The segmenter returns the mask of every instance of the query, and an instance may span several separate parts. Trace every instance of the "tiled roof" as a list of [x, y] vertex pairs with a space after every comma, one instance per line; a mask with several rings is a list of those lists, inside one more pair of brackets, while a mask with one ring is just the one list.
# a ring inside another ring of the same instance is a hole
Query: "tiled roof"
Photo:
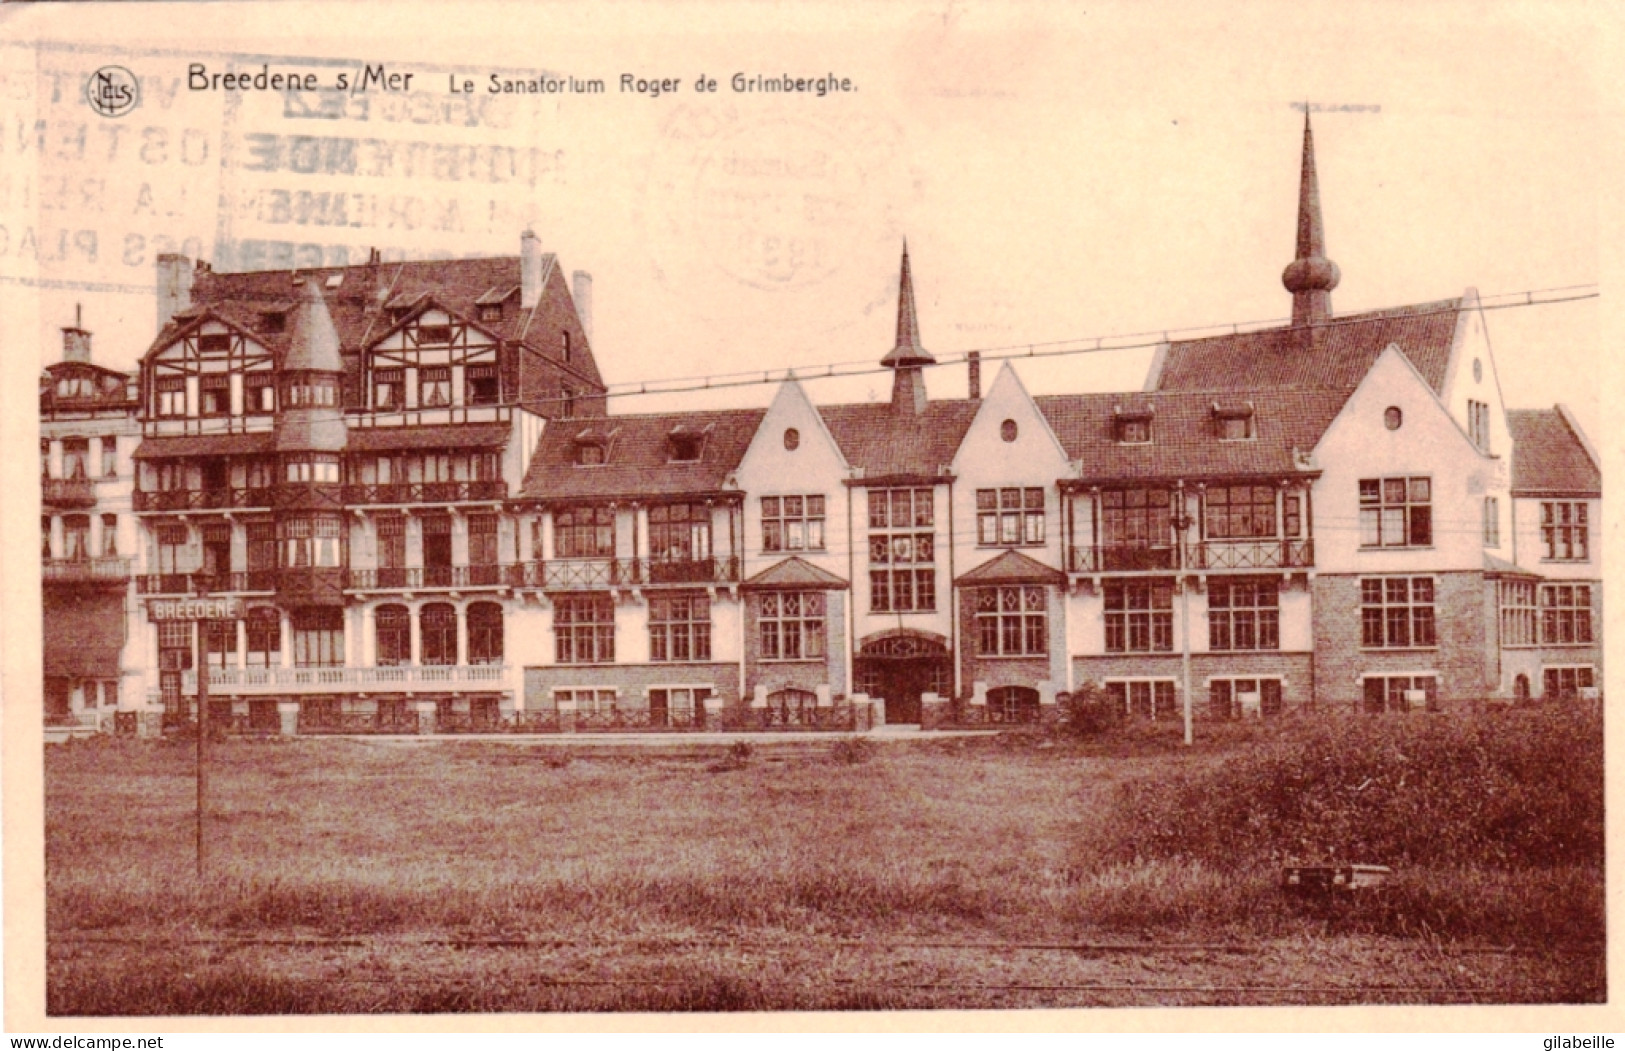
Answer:
[[1350, 390], [1360, 383], [1380, 353], [1391, 343], [1398, 345], [1435, 392], [1441, 389], [1463, 299], [1458, 298], [1339, 317], [1311, 329], [1313, 345], [1306, 348], [1302, 342], [1303, 331], [1285, 327], [1170, 343], [1157, 385], [1158, 390], [1240, 391], [1280, 387]]
[[1484, 572], [1489, 575], [1496, 576], [1513, 576], [1534, 577], [1538, 578], [1538, 574], [1485, 552], [1484, 557]]
[[848, 585], [845, 579], [816, 566], [797, 556], [791, 556], [756, 574], [743, 583], [742, 587], [749, 589], [845, 589]]
[[1060, 570], [1043, 564], [1020, 551], [1008, 550], [998, 556], [963, 574], [955, 581], [956, 585], [1023, 584], [1027, 583], [1064, 584], [1066, 577]]
[[248, 433], [145, 437], [133, 455], [139, 459], [225, 455], [246, 455], [267, 454], [274, 451], [276, 435], [272, 430]]
[[1507, 421], [1513, 442], [1512, 467], [1512, 490], [1514, 494], [1601, 494], [1601, 477], [1599, 467], [1593, 460], [1584, 443], [1561, 409], [1507, 410]]
[[934, 476], [951, 463], [980, 403], [967, 400], [930, 401], [924, 414], [899, 413], [888, 403], [849, 404], [820, 407], [818, 411], [849, 464], [863, 469], [865, 479], [907, 476]]
[[[521, 495], [532, 499], [564, 500], [647, 497], [684, 494], [699, 495], [720, 492], [729, 473], [737, 468], [762, 418], [764, 410], [721, 410], [717, 411], [615, 416], [590, 420], [559, 420], [548, 425], [537, 447]], [[670, 436], [681, 425], [681, 433], [704, 432], [699, 460], [688, 462], [673, 462]], [[606, 432], [611, 434], [603, 465], [577, 466], [577, 441], [585, 433], [599, 441]]]
[[[1209, 391], [1160, 392], [1142, 395], [1100, 394], [1041, 396], [1034, 398], [1070, 459], [1082, 461], [1082, 479], [1139, 480], [1186, 477], [1241, 477], [1261, 475], [1290, 475], [1301, 470], [1293, 452], [1310, 453], [1346, 400], [1348, 391], [1262, 390], [1248, 395], [1253, 407], [1253, 440], [1221, 441], [1213, 406], [1217, 401], [1222, 411], [1234, 408], [1235, 398]], [[1118, 405], [1126, 410], [1131, 403], [1137, 409], [1152, 407], [1151, 442], [1124, 444], [1116, 440], [1113, 416]]]
[[[353, 362], [358, 351], [387, 332], [392, 323], [381, 307], [385, 303], [419, 303], [427, 298], [502, 338], [543, 352], [544, 333], [539, 329], [528, 331], [531, 311], [520, 309], [517, 293], [522, 276], [519, 256], [396, 262], [292, 271], [285, 270], [230, 273], [201, 270], [196, 272], [191, 293], [192, 307], [176, 316], [178, 324], [208, 308], [251, 333], [281, 359], [289, 347], [292, 324], [277, 333], [263, 331], [263, 313], [282, 312], [291, 318], [305, 284], [321, 291], [346, 358]], [[590, 356], [578, 356], [571, 367], [595, 385], [602, 381]], [[508, 306], [500, 320], [479, 320], [479, 303], [505, 302]], [[555, 255], [546, 252], [541, 256], [543, 288], [557, 264]], [[167, 328], [156, 337], [155, 346], [168, 342], [174, 332]], [[335, 287], [331, 282], [334, 277], [342, 278]]]
[[351, 428], [348, 433], [348, 450], [363, 452], [408, 449], [437, 449], [471, 447], [503, 446], [509, 438], [510, 430], [507, 424], [466, 424], [422, 427], [393, 427]]

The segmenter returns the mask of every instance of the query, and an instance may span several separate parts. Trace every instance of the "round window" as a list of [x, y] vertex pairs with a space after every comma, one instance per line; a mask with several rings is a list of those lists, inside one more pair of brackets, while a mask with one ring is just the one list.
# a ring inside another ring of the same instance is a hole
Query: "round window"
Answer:
[[1473, 362], [1472, 369], [1473, 375], [1475, 382], [1482, 382], [1482, 364], [1481, 360], [1475, 358]]
[[1002, 440], [1006, 442], [1012, 442], [1017, 438], [1018, 432], [1018, 427], [1014, 420], [1007, 419], [1002, 422], [1000, 433]]
[[1384, 419], [1386, 427], [1390, 430], [1395, 430], [1399, 429], [1403, 421], [1402, 410], [1398, 407], [1388, 407], [1385, 412]]
[[800, 439], [798, 430], [794, 428], [787, 428], [784, 433], [783, 439], [784, 447], [788, 450], [794, 450], [798, 448]]

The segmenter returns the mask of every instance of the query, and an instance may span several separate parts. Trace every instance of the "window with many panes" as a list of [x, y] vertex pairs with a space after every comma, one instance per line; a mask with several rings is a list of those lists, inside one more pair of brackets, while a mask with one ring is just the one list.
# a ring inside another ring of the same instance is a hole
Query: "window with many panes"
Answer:
[[186, 382], [184, 377], [172, 376], [157, 378], [154, 382], [156, 401], [156, 414], [161, 417], [177, 417], [186, 415]]
[[1128, 490], [1108, 490], [1101, 493], [1101, 541], [1105, 546], [1164, 547], [1171, 545], [1171, 493], [1165, 489], [1132, 489]]
[[1107, 697], [1128, 715], [1135, 715], [1152, 720], [1177, 717], [1175, 681], [1171, 679], [1148, 680], [1107, 681], [1106, 686]]
[[470, 605], [466, 612], [468, 643], [467, 663], [473, 665], [501, 664], [504, 658], [504, 614], [501, 604], [490, 602], [478, 602]]
[[709, 598], [705, 592], [672, 592], [649, 595], [650, 660], [655, 661], [709, 661], [711, 656], [711, 631]]
[[398, 410], [405, 407], [405, 370], [398, 368], [379, 368], [373, 372], [373, 404], [375, 409], [383, 411]]
[[237, 626], [235, 621], [219, 620], [203, 621], [205, 629], [207, 662], [211, 667], [226, 668], [233, 662], [236, 655], [237, 643]]
[[1487, 548], [1499, 547], [1500, 543], [1499, 522], [1499, 502], [1496, 496], [1485, 496], [1483, 504], [1483, 545]]
[[765, 592], [760, 596], [758, 622], [762, 658], [772, 660], [794, 660], [822, 658], [825, 653], [826, 596], [822, 591], [788, 592]]
[[335, 517], [290, 518], [284, 521], [284, 566], [298, 568], [335, 568], [341, 565], [341, 541], [342, 521]]
[[269, 373], [251, 373], [244, 376], [244, 407], [246, 413], [258, 414], [275, 412], [276, 407], [276, 389], [274, 376]]
[[1282, 707], [1282, 683], [1280, 679], [1260, 679], [1238, 678], [1234, 679], [1214, 679], [1210, 681], [1210, 714], [1213, 718], [1227, 720], [1255, 717], [1273, 717], [1280, 714]]
[[401, 515], [387, 515], [376, 518], [376, 564], [378, 569], [400, 569], [406, 565], [406, 524], [405, 517]]
[[290, 616], [293, 634], [295, 666], [303, 667], [334, 667], [344, 665], [344, 610], [336, 607], [305, 607], [293, 609]]
[[932, 488], [872, 489], [868, 491], [871, 612], [931, 611], [935, 609], [934, 510]]
[[1533, 581], [1503, 580], [1498, 582], [1498, 601], [1500, 613], [1500, 643], [1504, 647], [1533, 646], [1537, 640], [1536, 585]]
[[1586, 561], [1589, 556], [1588, 504], [1584, 502], [1547, 501], [1541, 503], [1541, 539], [1544, 549], [1544, 561]]
[[573, 705], [577, 712], [590, 714], [611, 713], [617, 708], [616, 691], [612, 688], [561, 688], [551, 691], [556, 706], [565, 707]]
[[1368, 713], [1405, 712], [1415, 709], [1435, 710], [1438, 706], [1437, 679], [1434, 675], [1397, 675], [1393, 676], [1367, 676], [1362, 679], [1362, 708]]
[[499, 561], [498, 552], [499, 533], [498, 528], [499, 515], [494, 514], [474, 514], [467, 517], [468, 565], [494, 565]]
[[1104, 595], [1106, 648], [1108, 652], [1159, 652], [1172, 650], [1172, 580], [1108, 580], [1104, 587]]
[[558, 664], [610, 663], [614, 661], [614, 609], [612, 597], [607, 594], [558, 595], [554, 600], [554, 629]]
[[1044, 543], [1045, 503], [1044, 489], [1035, 487], [1012, 488], [976, 490], [978, 545], [985, 546], [1038, 545]]
[[975, 617], [979, 655], [986, 657], [1013, 656], [1046, 656], [1048, 647], [1046, 590], [1042, 585], [979, 587], [975, 592]]
[[1275, 537], [1277, 533], [1277, 493], [1273, 487], [1262, 485], [1221, 485], [1207, 488], [1204, 499], [1204, 535], [1210, 539], [1233, 539]]
[[1572, 667], [1546, 667], [1543, 674], [1544, 696], [1549, 699], [1563, 699], [1577, 697], [1581, 690], [1595, 687], [1595, 674], [1593, 666], [1576, 666]]
[[1370, 648], [1436, 647], [1435, 592], [1433, 577], [1383, 577], [1361, 579], [1362, 646]]
[[1214, 650], [1279, 650], [1279, 583], [1273, 578], [1215, 578], [1209, 578], [1208, 591], [1209, 623], [1209, 649]]
[[285, 464], [285, 478], [288, 483], [304, 483], [308, 482], [335, 483], [340, 480], [339, 459], [336, 455], [319, 455], [297, 457], [288, 459]]
[[409, 664], [411, 659], [410, 624], [410, 613], [406, 606], [393, 604], [379, 607], [374, 614], [376, 653], [376, 664], [380, 666], [395, 666]]
[[189, 535], [187, 526], [179, 523], [167, 523], [154, 526], [154, 535], [156, 544], [157, 566], [159, 574], [172, 574], [187, 571], [182, 567], [188, 562]]
[[86, 480], [89, 475], [89, 438], [68, 438], [62, 440], [62, 478], [72, 480]]
[[443, 407], [451, 404], [451, 371], [449, 367], [433, 367], [419, 369], [419, 396], [418, 403], [420, 407]]
[[[613, 557], [615, 553], [615, 511], [607, 506], [560, 509], [554, 512], [554, 555], [559, 559]], [[541, 558], [541, 548], [538, 543], [534, 557]]]
[[450, 603], [433, 603], [423, 606], [419, 613], [420, 651], [420, 663], [424, 665], [453, 665], [457, 663], [458, 651], [458, 630], [456, 609]]
[[825, 497], [821, 495], [761, 497], [763, 548], [765, 552], [812, 550], [823, 550], [825, 546]]
[[1540, 608], [1541, 642], [1545, 645], [1588, 644], [1594, 641], [1593, 633], [1590, 585], [1548, 584], [1540, 588]]
[[1432, 544], [1431, 481], [1426, 477], [1396, 477], [1360, 480], [1359, 487], [1361, 543], [1362, 547], [1388, 547], [1427, 546]]
[[707, 559], [711, 556], [711, 509], [702, 503], [678, 503], [653, 506], [648, 510], [650, 555], [653, 561], [691, 561]]
[[200, 416], [221, 416], [229, 414], [231, 410], [230, 387], [229, 375], [222, 373], [214, 373], [201, 376], [199, 380]]

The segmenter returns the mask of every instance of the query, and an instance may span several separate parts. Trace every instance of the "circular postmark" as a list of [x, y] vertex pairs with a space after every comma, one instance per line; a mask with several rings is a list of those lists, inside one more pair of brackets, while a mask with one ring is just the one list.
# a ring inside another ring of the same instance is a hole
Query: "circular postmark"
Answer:
[[140, 100], [140, 89], [138, 80], [129, 70], [121, 66], [110, 65], [101, 67], [91, 74], [86, 82], [84, 92], [86, 100], [92, 110], [104, 117], [115, 118], [123, 116], [136, 108]]

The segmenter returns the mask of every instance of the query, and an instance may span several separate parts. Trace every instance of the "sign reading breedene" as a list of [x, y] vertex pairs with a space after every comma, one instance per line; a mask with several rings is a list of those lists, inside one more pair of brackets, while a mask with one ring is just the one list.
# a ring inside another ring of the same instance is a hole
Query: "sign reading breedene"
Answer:
[[241, 600], [236, 597], [210, 597], [156, 600], [150, 601], [148, 605], [151, 621], [228, 620], [240, 619], [242, 615]]

